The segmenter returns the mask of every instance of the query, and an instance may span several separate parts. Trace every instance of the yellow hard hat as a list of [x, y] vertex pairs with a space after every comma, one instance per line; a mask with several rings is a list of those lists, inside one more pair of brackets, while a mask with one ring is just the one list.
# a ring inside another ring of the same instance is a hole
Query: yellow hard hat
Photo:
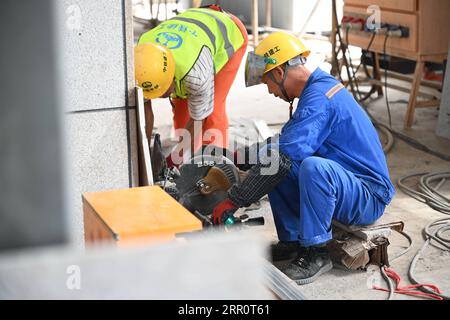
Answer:
[[137, 83], [137, 85], [143, 88], [144, 96], [147, 99], [152, 99], [160, 97], [167, 91], [173, 82], [175, 71], [175, 61], [170, 50], [164, 46], [152, 43], [143, 43], [145, 44], [140, 44], [135, 47], [135, 76]]
[[292, 34], [285, 32], [276, 32], [271, 34], [266, 38], [256, 47], [254, 52], [248, 52], [245, 70], [245, 82], [247, 87], [259, 84], [262, 82], [263, 75], [276, 67], [281, 65], [294, 58], [301, 56], [305, 58], [311, 53], [300, 40]]
[[264, 73], [266, 73], [278, 66], [283, 64], [291, 59], [301, 55], [301, 56], [306, 57], [311, 53], [306, 47], [297, 37], [292, 34], [285, 32], [276, 32], [271, 34], [266, 38], [261, 41], [259, 45], [255, 49], [255, 54], [263, 57], [274, 59], [273, 63], [267, 63]]

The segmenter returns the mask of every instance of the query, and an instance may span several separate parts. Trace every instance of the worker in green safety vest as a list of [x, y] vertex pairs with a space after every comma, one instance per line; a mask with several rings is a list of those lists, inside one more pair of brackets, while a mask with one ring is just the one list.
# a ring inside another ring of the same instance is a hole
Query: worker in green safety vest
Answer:
[[[135, 49], [135, 67], [137, 84], [144, 89], [144, 99], [170, 98], [173, 109], [175, 129], [186, 129], [176, 131], [181, 141], [184, 134], [189, 133], [189, 148], [178, 146], [167, 159], [169, 166], [181, 164], [186, 156], [198, 151], [202, 145], [212, 145], [222, 148], [228, 148], [228, 118], [226, 112], [226, 99], [246, 50], [248, 39], [246, 29], [240, 20], [234, 16], [223, 11], [220, 7], [214, 5], [206, 8], [192, 8], [162, 23], [153, 29], [142, 34]], [[153, 112], [150, 101], [146, 101], [146, 108], [147, 135], [150, 140], [153, 126]]]

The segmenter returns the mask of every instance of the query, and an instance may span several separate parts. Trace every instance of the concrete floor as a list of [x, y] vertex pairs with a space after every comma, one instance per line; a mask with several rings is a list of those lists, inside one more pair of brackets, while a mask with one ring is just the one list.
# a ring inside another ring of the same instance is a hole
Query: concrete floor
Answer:
[[[335, 269], [319, 278], [316, 282], [301, 287], [302, 293], [309, 299], [386, 299], [388, 294], [371, 289], [373, 283], [386, 287], [378, 268], [371, 266], [367, 272], [351, 272]], [[285, 122], [288, 118], [288, 104], [269, 95], [263, 85], [245, 89], [242, 63], [241, 69], [230, 92], [228, 100], [228, 113], [230, 118], [256, 118], [265, 120], [269, 124]], [[423, 243], [421, 233], [426, 224], [434, 220], [445, 216], [433, 210], [427, 206], [409, 197], [397, 189], [397, 193], [386, 211], [405, 222], [405, 231], [414, 239], [414, 246], [407, 254], [392, 263], [391, 267], [400, 274], [405, 284], [409, 284], [407, 273], [410, 262]], [[391, 177], [395, 184], [399, 177], [415, 173], [435, 171], [450, 171], [450, 163], [413, 148], [397, 138], [393, 148], [387, 156]], [[406, 109], [406, 103], [391, 103], [393, 129], [402, 131], [434, 149], [450, 155], [450, 141], [436, 136], [435, 129], [439, 112], [437, 108], [417, 109], [413, 127], [409, 130], [403, 130], [403, 119]], [[450, 294], [450, 253], [430, 247], [418, 262], [416, 270], [417, 279], [425, 283], [437, 284], [443, 293]], [[314, 70], [318, 65], [328, 72], [330, 67], [325, 61], [329, 47], [328, 42], [310, 41], [309, 46], [314, 49], [308, 62], [308, 68]], [[253, 232], [261, 233], [266, 237], [277, 240], [271, 211], [267, 199], [263, 199], [260, 210], [248, 212], [252, 216], [263, 215], [266, 219], [266, 226], [253, 228]], [[154, 104], [155, 118], [155, 125], [161, 128], [171, 123], [171, 114], [169, 101], [159, 100]], [[386, 100], [380, 99], [369, 103], [369, 109], [378, 120], [387, 123]], [[392, 256], [404, 249], [407, 244], [407, 240], [395, 234], [390, 240], [389, 253]], [[388, 89], [389, 101], [408, 100], [408, 94]], [[416, 299], [405, 295], [395, 295], [394, 299]], [[355, 61], [359, 55], [358, 51], [354, 49]], [[275, 131], [280, 127], [272, 126]]]

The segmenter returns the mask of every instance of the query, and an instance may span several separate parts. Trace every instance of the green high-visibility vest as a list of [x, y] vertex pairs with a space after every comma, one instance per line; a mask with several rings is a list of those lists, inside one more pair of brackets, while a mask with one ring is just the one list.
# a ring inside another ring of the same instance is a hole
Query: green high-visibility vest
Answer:
[[225, 13], [210, 9], [198, 8], [194, 9], [189, 9], [183, 13], [162, 23], [153, 29], [141, 35], [138, 44], [147, 43], [155, 43], [163, 45], [170, 49], [173, 54], [176, 63], [175, 76], [176, 87], [175, 92], [177, 97], [183, 98], [187, 98], [187, 93], [182, 81], [195, 63], [203, 47], [207, 47], [210, 51], [213, 58], [215, 69], [215, 73], [218, 73], [231, 57], [237, 49], [241, 47], [244, 41], [243, 35], [238, 27], [232, 19]]

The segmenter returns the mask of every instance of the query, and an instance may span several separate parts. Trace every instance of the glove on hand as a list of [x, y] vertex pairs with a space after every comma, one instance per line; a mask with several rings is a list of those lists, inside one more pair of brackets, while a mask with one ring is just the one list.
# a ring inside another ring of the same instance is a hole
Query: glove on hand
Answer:
[[221, 202], [214, 208], [212, 216], [213, 222], [216, 225], [223, 224], [227, 218], [231, 216], [240, 208], [234, 204], [230, 199], [227, 199]]

